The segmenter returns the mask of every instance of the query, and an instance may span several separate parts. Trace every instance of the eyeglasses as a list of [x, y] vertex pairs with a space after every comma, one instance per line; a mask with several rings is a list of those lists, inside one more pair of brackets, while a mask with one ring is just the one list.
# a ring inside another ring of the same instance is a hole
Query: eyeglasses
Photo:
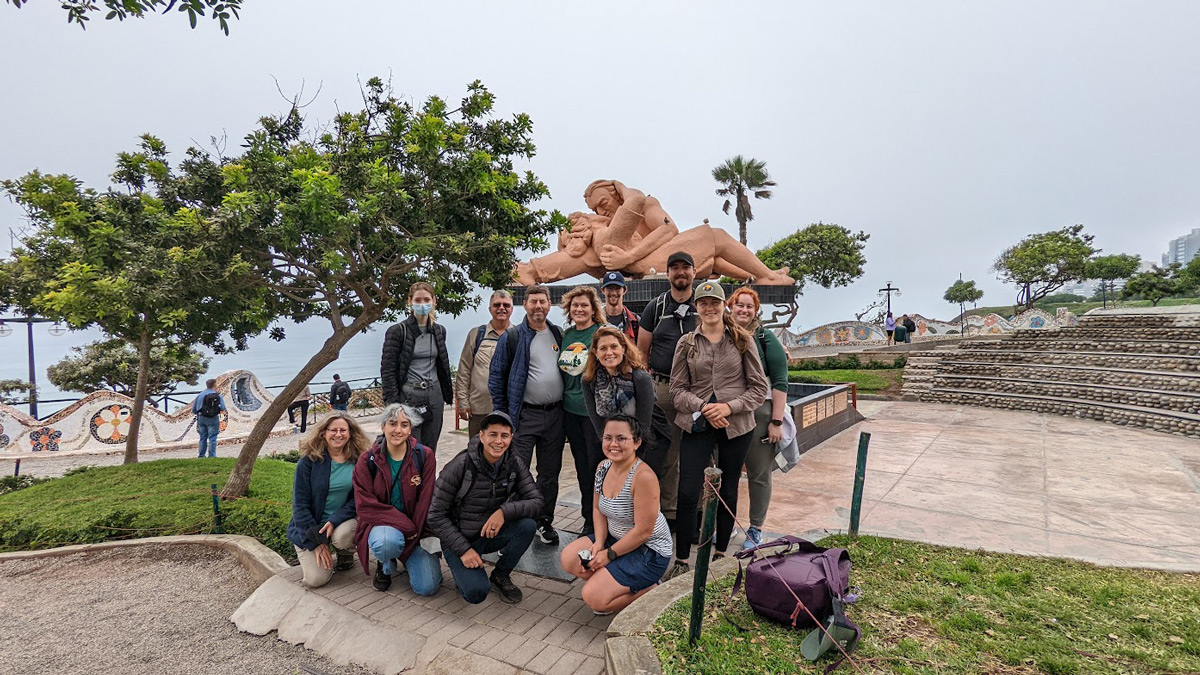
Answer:
[[493, 308], [501, 309], [502, 308], [510, 309], [514, 306], [510, 303], [502, 303], [496, 302], [498, 303], [491, 303]]
[[327, 429], [325, 434], [332, 435], [348, 435], [350, 431], [342, 429]]
[[606, 435], [601, 439], [605, 445], [615, 442], [622, 445], [633, 441], [633, 438], [628, 436], [614, 436]]

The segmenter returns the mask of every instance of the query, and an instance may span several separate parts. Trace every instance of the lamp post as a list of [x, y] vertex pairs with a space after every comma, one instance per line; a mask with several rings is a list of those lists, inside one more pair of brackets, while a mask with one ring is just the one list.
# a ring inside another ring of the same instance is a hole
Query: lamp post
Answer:
[[892, 293], [895, 293], [898, 298], [901, 294], [900, 289], [892, 286], [892, 282], [888, 281], [885, 288], [879, 289], [878, 294], [880, 296], [886, 295], [887, 301], [887, 307], [886, 311], [890, 314], [891, 310], [890, 302]]
[[38, 419], [37, 402], [36, 370], [35, 363], [33, 335], [33, 323], [54, 323], [48, 330], [49, 334], [56, 337], [64, 334], [67, 330], [60, 322], [44, 318], [27, 316], [12, 318], [0, 318], [0, 337], [6, 337], [14, 331], [7, 323], [26, 324], [27, 328], [27, 339], [28, 365], [30, 388], [28, 399], [29, 413], [32, 418]]

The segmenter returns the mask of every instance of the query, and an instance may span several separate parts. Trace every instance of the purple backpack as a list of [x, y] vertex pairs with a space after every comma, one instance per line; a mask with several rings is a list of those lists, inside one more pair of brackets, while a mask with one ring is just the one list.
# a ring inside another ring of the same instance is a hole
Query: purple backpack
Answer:
[[825, 549], [798, 537], [787, 536], [735, 554], [739, 560], [752, 559], [743, 570], [739, 563], [739, 571], [733, 589], [734, 596], [744, 583], [748, 603], [755, 612], [769, 619], [798, 629], [816, 628], [819, 621], [826, 630], [814, 630], [816, 643], [826, 643], [816, 656], [832, 647], [830, 634], [848, 650], [858, 641], [862, 631], [844, 615], [843, 601], [849, 590], [850, 559], [847, 550], [839, 548]]

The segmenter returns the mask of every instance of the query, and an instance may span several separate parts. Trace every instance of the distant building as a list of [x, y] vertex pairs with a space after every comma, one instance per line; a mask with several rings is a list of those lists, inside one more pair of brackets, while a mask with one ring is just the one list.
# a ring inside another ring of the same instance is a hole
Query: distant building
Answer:
[[1173, 263], [1187, 264], [1200, 253], [1200, 228], [1192, 229], [1191, 233], [1170, 241], [1167, 248], [1167, 252], [1162, 257], [1162, 266], [1165, 267]]

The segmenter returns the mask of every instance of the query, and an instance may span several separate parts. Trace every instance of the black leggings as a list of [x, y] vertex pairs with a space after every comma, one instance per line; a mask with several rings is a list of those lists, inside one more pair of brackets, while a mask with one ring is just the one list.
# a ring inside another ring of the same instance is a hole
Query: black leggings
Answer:
[[593, 527], [594, 490], [596, 470], [603, 457], [601, 453], [601, 446], [590, 417], [578, 415], [564, 411], [564, 427], [567, 441], [570, 446], [581, 496], [581, 509], [585, 527]]
[[714, 445], [717, 449], [717, 466], [722, 472], [722, 480], [719, 494], [730, 510], [718, 504], [715, 537], [715, 550], [723, 551], [727, 549], [731, 538], [734, 514], [737, 508], [738, 490], [742, 467], [745, 461], [753, 435], [752, 431], [730, 439], [725, 430], [710, 429], [700, 433], [683, 433], [680, 448], [680, 455], [676, 542], [676, 557], [684, 561], [690, 556], [693, 534], [696, 529], [697, 507], [704, 483], [704, 470], [709, 467]]

